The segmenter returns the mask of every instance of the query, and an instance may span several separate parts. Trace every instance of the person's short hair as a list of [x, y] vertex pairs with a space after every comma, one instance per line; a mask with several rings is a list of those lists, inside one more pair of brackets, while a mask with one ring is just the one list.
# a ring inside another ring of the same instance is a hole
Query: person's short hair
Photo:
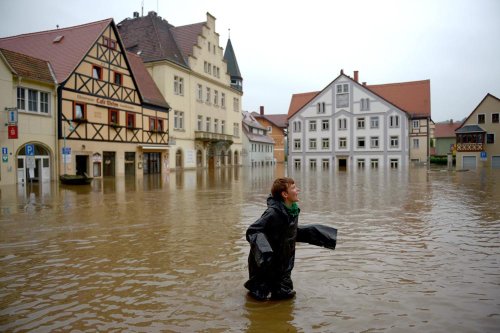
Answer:
[[278, 178], [274, 181], [272, 186], [271, 191], [272, 196], [276, 199], [283, 200], [282, 192], [284, 191], [286, 192], [291, 185], [295, 183], [293, 179], [288, 177], [281, 177], [283, 178]]

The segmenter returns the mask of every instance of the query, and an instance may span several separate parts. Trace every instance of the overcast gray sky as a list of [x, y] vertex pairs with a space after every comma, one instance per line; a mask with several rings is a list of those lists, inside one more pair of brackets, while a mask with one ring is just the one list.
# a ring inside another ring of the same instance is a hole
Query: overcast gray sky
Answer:
[[465, 118], [477, 106], [488, 92], [500, 98], [500, 0], [348, 0], [253, 0], [249, 1], [221, 0], [0, 0], [0, 37], [70, 26], [112, 17], [116, 23], [143, 9], [145, 15], [152, 9], [175, 26], [205, 21], [207, 11], [216, 18], [216, 30], [219, 34], [221, 47], [225, 47], [230, 27], [231, 39], [244, 81], [243, 110], [257, 111], [262, 104], [268, 114], [287, 113], [292, 93], [320, 91], [339, 75], [341, 68], [351, 77], [354, 70], [359, 70], [360, 80], [372, 84], [380, 84], [430, 79], [432, 115], [434, 121]]

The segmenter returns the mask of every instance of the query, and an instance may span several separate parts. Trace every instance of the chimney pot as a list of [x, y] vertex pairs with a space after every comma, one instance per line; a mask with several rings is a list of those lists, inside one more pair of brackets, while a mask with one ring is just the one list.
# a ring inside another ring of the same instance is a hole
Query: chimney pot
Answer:
[[358, 75], [359, 71], [355, 70], [357, 71], [354, 71], [354, 81], [358, 82]]
[[260, 106], [260, 115], [264, 115], [264, 106]]
[[340, 74], [343, 75], [344, 73], [343, 69], [341, 69]]
[[367, 83], [366, 82], [362, 82], [362, 85], [365, 86], [366, 86]]
[[139, 16], [139, 12], [135, 11], [133, 13], [133, 18], [138, 18]]

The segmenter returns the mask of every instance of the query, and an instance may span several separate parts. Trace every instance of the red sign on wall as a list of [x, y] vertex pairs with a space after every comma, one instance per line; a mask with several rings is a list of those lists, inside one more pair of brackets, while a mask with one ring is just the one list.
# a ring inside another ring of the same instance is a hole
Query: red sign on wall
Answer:
[[8, 139], [17, 139], [18, 137], [18, 129], [17, 125], [9, 125], [8, 128]]

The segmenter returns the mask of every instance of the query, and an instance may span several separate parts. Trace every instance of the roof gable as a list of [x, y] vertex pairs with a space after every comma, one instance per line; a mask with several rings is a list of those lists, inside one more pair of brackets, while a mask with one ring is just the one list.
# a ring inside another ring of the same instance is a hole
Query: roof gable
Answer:
[[172, 33], [180, 49], [185, 57], [193, 55], [193, 47], [198, 44], [198, 38], [202, 33], [206, 22], [201, 22], [193, 24], [171, 28]]
[[457, 129], [463, 128], [462, 127], [466, 126], [467, 122], [486, 100], [491, 98], [499, 102], [500, 102], [500, 99], [493, 95], [489, 93], [486, 94], [486, 95], [476, 107], [463, 122], [461, 126]]
[[0, 47], [9, 50], [47, 61], [51, 64], [57, 81], [59, 83], [63, 82], [68, 78], [104, 31], [113, 21], [112, 18], [100, 21], [72, 27], [20, 35], [0, 39]]

